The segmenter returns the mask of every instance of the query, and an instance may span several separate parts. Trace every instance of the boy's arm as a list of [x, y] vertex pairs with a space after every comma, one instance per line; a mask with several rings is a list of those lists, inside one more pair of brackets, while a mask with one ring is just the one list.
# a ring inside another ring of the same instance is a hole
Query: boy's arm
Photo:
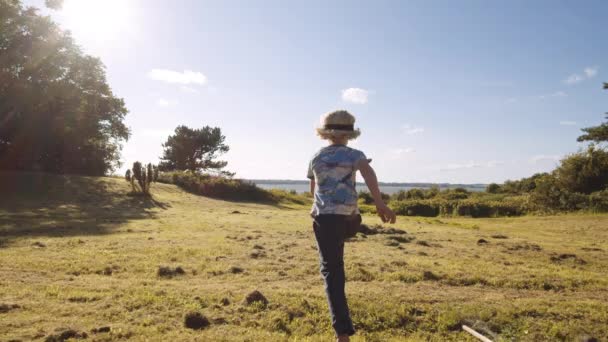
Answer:
[[389, 208], [385, 204], [382, 199], [378, 184], [377, 177], [374, 170], [369, 164], [368, 160], [361, 160], [359, 163], [359, 170], [361, 173], [374, 200], [377, 210], [378, 215], [379, 215], [383, 222], [396, 223], [396, 216], [394, 212]]
[[313, 196], [314, 196], [315, 186], [316, 186], [315, 179], [313, 178], [311, 179], [310, 180], [310, 191]]

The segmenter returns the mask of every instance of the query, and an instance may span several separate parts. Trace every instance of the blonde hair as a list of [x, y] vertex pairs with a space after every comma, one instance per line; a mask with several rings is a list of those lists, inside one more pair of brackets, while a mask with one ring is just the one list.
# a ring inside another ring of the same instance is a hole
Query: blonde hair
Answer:
[[330, 140], [345, 138], [348, 140], [356, 139], [361, 133], [358, 128], [353, 130], [329, 129], [325, 127], [328, 125], [354, 125], [356, 118], [346, 110], [337, 110], [332, 112], [327, 113], [321, 117], [321, 126], [316, 128], [317, 135], [323, 139]]

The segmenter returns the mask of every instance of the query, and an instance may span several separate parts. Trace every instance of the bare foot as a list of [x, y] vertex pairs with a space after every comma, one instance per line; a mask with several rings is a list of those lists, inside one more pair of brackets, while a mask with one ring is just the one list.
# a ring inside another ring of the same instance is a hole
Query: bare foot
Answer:
[[338, 335], [336, 342], [349, 342], [350, 340], [349, 335], [340, 335], [339, 337]]

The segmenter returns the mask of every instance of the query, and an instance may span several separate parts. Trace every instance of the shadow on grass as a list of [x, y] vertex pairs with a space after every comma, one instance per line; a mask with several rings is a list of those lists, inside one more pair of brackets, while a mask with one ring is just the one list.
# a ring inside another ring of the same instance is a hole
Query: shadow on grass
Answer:
[[5, 245], [18, 238], [44, 236], [52, 237], [98, 235], [111, 233], [119, 226], [129, 221], [155, 218], [157, 209], [167, 210], [170, 206], [151, 197], [127, 195], [124, 186], [114, 180], [105, 178], [26, 173], [0, 172], [0, 237]]

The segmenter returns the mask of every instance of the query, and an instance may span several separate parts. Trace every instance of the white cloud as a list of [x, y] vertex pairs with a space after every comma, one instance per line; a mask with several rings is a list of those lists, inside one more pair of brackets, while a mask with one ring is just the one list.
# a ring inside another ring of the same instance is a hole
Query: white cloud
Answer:
[[537, 163], [548, 161], [552, 161], [554, 162], [559, 161], [560, 157], [557, 155], [535, 155], [537, 156], [533, 156], [530, 160], [531, 162], [536, 164]]
[[577, 122], [573, 121], [560, 121], [559, 123], [560, 125], [571, 126], [576, 126], [577, 124]]
[[202, 73], [189, 70], [185, 70], [181, 72], [164, 69], [153, 69], [147, 74], [150, 79], [176, 84], [189, 85], [191, 84], [204, 85], [207, 83], [207, 77]]
[[181, 86], [180, 88], [183, 92], [195, 94], [200, 92], [196, 89], [188, 86]]
[[178, 104], [178, 101], [170, 100], [169, 100], [165, 98], [159, 98], [156, 103], [160, 106], [162, 107], [166, 107], [173, 106]]
[[390, 159], [398, 159], [409, 153], [413, 153], [416, 150], [410, 147], [406, 147], [408, 148], [394, 148], [389, 150], [389, 155]]
[[584, 80], [584, 79], [581, 75], [577, 74], [573, 74], [564, 80], [564, 83], [569, 84], [575, 84], [580, 82]]
[[466, 163], [456, 163], [448, 164], [446, 167], [440, 168], [440, 171], [449, 171], [462, 169], [483, 168], [492, 168], [503, 164], [505, 163], [501, 161], [497, 161], [493, 160], [494, 161], [480, 162], [473, 162], [473, 161]]
[[368, 102], [369, 91], [359, 88], [350, 88], [342, 90], [342, 97], [343, 101], [358, 104], [364, 104]]
[[599, 67], [588, 67], [584, 69], [584, 72], [587, 77], [587, 78], [591, 78], [595, 76], [597, 74], [598, 68]]
[[564, 83], [572, 85], [573, 84], [579, 83], [587, 79], [594, 78], [592, 77], [596, 76], [599, 69], [596, 65], [592, 67], [585, 67], [582, 74], [576, 73], [569, 76], [563, 81]]
[[402, 126], [403, 130], [408, 134], [415, 134], [424, 132], [426, 130], [422, 127], [416, 127], [412, 125], [408, 124], [406, 124]]
[[556, 91], [556, 92], [548, 94], [540, 95], [537, 97], [542, 100], [543, 99], [561, 97], [565, 97], [569, 95], [563, 91]]

